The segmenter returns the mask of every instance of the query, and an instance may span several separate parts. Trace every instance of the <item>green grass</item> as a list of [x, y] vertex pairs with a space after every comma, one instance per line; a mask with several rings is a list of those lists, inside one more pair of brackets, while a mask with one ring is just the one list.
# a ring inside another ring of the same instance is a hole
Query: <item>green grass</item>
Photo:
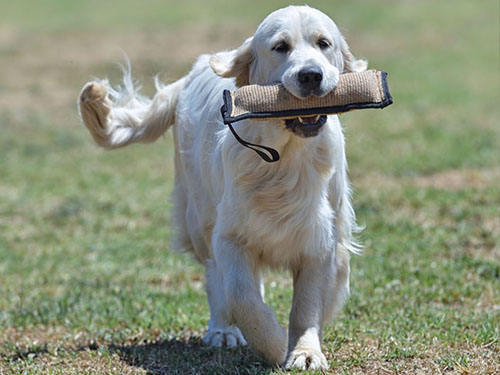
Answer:
[[[173, 146], [170, 134], [154, 144], [108, 152], [97, 148], [77, 119], [75, 100], [80, 87], [93, 76], [120, 77], [114, 61], [120, 61], [120, 47], [131, 57], [135, 75], [145, 81], [145, 92], [152, 93], [151, 76], [159, 71], [174, 79], [186, 72], [198, 54], [239, 45], [271, 10], [286, 4], [283, 0], [259, 4], [248, 2], [157, 1], [139, 2], [71, 2], [51, 0], [42, 2], [3, 2], [0, 6], [0, 318], [0, 374], [76, 374], [97, 373], [156, 374], [286, 374], [282, 369], [268, 367], [247, 349], [229, 350], [207, 348], [200, 343], [209, 317], [203, 286], [203, 269], [187, 256], [169, 251], [169, 200], [173, 179]], [[498, 2], [442, 1], [362, 1], [310, 1], [333, 17], [343, 29], [355, 54], [369, 58], [370, 66], [387, 71], [395, 103], [382, 111], [361, 111], [343, 115], [358, 220], [367, 227], [360, 237], [366, 248], [363, 256], [352, 259], [351, 297], [339, 317], [325, 331], [323, 347], [333, 374], [494, 374], [500, 370], [500, 174]], [[291, 301], [291, 283], [287, 274], [268, 274], [266, 298], [285, 325]]]

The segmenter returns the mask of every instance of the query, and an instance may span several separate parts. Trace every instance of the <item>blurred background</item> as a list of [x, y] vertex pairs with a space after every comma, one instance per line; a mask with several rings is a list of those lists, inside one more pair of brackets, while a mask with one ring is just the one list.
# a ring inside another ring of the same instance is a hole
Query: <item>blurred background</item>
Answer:
[[[238, 47], [271, 11], [290, 4], [284, 1], [117, 1], [20, 0], [0, 3], [0, 373], [64, 373], [184, 374], [285, 373], [279, 369], [267, 367], [247, 349], [223, 350], [204, 348], [200, 341], [209, 318], [203, 286], [203, 270], [187, 257], [169, 251], [168, 199], [173, 179], [173, 145], [170, 133], [152, 145], [136, 145], [117, 151], [99, 150], [78, 118], [76, 100], [82, 85], [97, 76], [119, 84], [124, 53], [130, 58], [134, 77], [143, 83], [143, 93], [152, 96], [154, 74], [167, 83], [187, 73], [198, 55]], [[308, 1], [334, 19], [344, 34], [355, 56], [369, 59], [369, 67], [387, 71], [394, 104], [383, 111], [359, 111], [343, 115], [355, 207], [360, 223], [367, 227], [359, 237], [366, 247], [363, 255], [352, 260], [352, 295], [344, 311], [325, 331], [324, 349], [333, 374], [412, 374], [421, 373], [492, 374], [500, 372], [500, 119], [499, 1], [417, 0], [332, 1]], [[285, 325], [291, 300], [291, 280], [286, 273], [269, 273], [267, 299]]]

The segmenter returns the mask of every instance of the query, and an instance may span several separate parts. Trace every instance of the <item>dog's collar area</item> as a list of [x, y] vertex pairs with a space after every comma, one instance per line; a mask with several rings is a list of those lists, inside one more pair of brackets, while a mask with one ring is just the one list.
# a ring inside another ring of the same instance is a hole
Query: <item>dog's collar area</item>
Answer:
[[[319, 131], [326, 122], [327, 116], [322, 115], [317, 117], [315, 122], [311, 122], [310, 118], [298, 118], [285, 120], [285, 127], [293, 132], [298, 134], [303, 137], [311, 137], [317, 135]], [[236, 132], [231, 123], [226, 123], [237, 141], [242, 145], [253, 150], [266, 162], [271, 163], [279, 161], [280, 157], [279, 153], [273, 148], [262, 145], [253, 144], [242, 139]], [[301, 131], [298, 130], [299, 127]]]

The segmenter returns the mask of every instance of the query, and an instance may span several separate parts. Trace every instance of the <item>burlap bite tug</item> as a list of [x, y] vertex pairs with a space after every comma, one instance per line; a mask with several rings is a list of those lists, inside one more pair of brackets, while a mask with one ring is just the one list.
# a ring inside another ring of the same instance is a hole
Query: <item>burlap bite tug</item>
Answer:
[[387, 84], [387, 73], [374, 70], [342, 74], [335, 89], [322, 98], [313, 96], [306, 99], [300, 99], [294, 96], [285, 89], [283, 85], [248, 85], [232, 91], [226, 89], [223, 94], [224, 104], [221, 110], [224, 122], [228, 124], [245, 119], [265, 120], [270, 119], [288, 119], [303, 116], [309, 116], [335, 114], [357, 109], [376, 108], [383, 108], [393, 103]]
[[325, 96], [320, 98], [313, 96], [306, 99], [300, 99], [294, 96], [285, 89], [283, 85], [248, 85], [232, 91], [225, 89], [223, 93], [224, 103], [221, 109], [223, 120], [228, 126], [238, 142], [244, 146], [253, 150], [264, 160], [271, 163], [276, 162], [280, 159], [279, 153], [273, 148], [248, 142], [240, 138], [231, 124], [244, 119], [264, 120], [269, 119], [279, 119], [291, 121], [290, 119], [307, 117], [334, 114], [345, 112], [357, 109], [376, 108], [383, 108], [393, 103], [387, 84], [387, 73], [374, 70], [369, 70], [362, 72], [348, 73], [340, 75], [337, 87]]

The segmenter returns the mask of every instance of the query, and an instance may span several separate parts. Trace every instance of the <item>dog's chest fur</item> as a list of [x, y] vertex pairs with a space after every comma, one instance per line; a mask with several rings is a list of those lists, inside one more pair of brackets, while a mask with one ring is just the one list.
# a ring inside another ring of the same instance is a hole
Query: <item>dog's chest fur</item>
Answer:
[[[284, 150], [280, 163], [276, 165], [260, 164], [254, 168], [247, 168], [234, 179], [240, 194], [241, 201], [238, 225], [232, 229], [237, 232], [238, 239], [250, 251], [256, 252], [264, 264], [282, 265], [297, 261], [305, 254], [313, 255], [331, 248], [333, 236], [332, 226], [334, 214], [328, 200], [328, 183], [334, 172], [334, 163], [328, 138], [313, 145], [301, 144], [291, 144]], [[329, 137], [328, 130], [324, 136]]]

